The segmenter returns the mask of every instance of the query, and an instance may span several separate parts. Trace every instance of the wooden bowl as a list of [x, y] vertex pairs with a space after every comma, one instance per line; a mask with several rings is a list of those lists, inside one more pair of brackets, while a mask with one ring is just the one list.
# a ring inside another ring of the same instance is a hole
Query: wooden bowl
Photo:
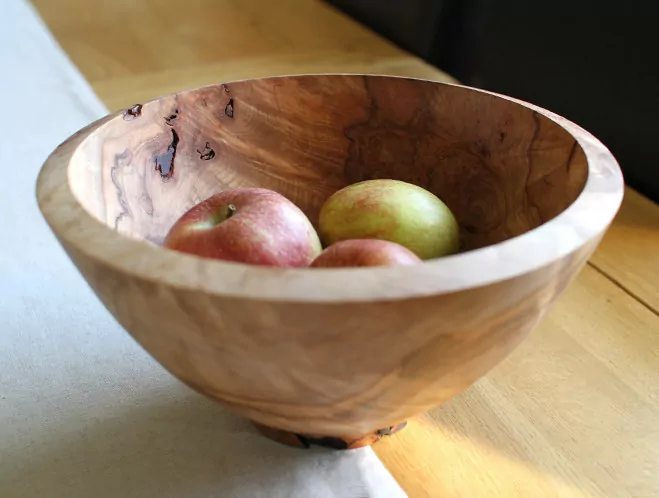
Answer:
[[[510, 353], [538, 322], [588, 259], [620, 206], [624, 181], [615, 159], [599, 141], [577, 125], [544, 109], [507, 97], [457, 85], [395, 77], [351, 75], [306, 75], [237, 81], [178, 93], [104, 117], [78, 132], [53, 151], [39, 175], [37, 192], [42, 214], [81, 273], [110, 312], [157, 361], [185, 383], [264, 427], [263, 432], [281, 440], [349, 448], [369, 443], [395, 429], [408, 418], [432, 408], [467, 388]], [[296, 202], [315, 223], [322, 202], [340, 187], [371, 178], [395, 178], [423, 186], [445, 200], [461, 224], [462, 253], [415, 266], [359, 269], [275, 269], [205, 259], [158, 247], [168, 229], [185, 210], [219, 190], [245, 185], [272, 188]]]

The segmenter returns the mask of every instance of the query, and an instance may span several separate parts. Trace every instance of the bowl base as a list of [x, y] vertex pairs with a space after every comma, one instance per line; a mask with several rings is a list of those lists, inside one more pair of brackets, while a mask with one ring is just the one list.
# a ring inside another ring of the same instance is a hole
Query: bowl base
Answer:
[[333, 436], [304, 435], [274, 428], [253, 422], [260, 433], [266, 437], [282, 444], [298, 448], [308, 449], [313, 445], [332, 449], [341, 450], [355, 449], [372, 445], [384, 437], [391, 435], [403, 429], [407, 425], [406, 421], [399, 424], [375, 431], [357, 438], [349, 438]]

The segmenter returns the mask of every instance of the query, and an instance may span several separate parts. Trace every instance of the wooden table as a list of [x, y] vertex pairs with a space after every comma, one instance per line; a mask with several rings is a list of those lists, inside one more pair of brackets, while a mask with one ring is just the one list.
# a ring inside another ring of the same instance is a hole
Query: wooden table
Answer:
[[[594, 257], [546, 319], [514, 354], [461, 396], [412, 422], [406, 430], [373, 448], [411, 497], [511, 497], [593, 497], [659, 497], [659, 206], [629, 189], [620, 213]], [[109, 108], [116, 109], [176, 90], [227, 80], [268, 75], [316, 72], [382, 73], [451, 81], [449, 76], [407, 54], [327, 6], [314, 0], [198, 0], [183, 3], [173, 0], [119, 0], [112, 2], [81, 0], [33, 0], [57, 38]]]

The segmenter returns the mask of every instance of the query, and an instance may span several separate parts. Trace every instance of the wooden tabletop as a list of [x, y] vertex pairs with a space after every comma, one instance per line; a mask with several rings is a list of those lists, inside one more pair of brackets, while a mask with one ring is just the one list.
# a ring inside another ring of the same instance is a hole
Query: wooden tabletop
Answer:
[[[404, 431], [372, 447], [411, 497], [530, 497], [659, 497], [659, 206], [628, 188], [622, 210], [594, 256], [548, 316], [508, 359], [460, 396], [411, 422]], [[108, 107], [113, 110], [174, 91], [222, 81], [259, 76], [317, 72], [348, 72], [393, 74], [452, 81], [449, 76], [411, 56], [317, 0], [197, 0], [193, 2], [141, 0], [107, 2], [83, 0], [33, 0], [49, 27]]]

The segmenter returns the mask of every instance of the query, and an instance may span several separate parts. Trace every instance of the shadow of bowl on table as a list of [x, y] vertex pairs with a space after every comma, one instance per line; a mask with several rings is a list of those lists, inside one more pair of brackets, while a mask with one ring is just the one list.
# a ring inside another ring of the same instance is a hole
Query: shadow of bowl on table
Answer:
[[165, 395], [126, 409], [108, 408], [107, 416], [90, 418], [84, 414], [73, 415], [55, 429], [25, 436], [30, 440], [26, 452], [0, 456], [0, 494], [3, 498], [34, 497], [63, 498], [100, 498], [231, 497], [236, 496], [253, 498], [331, 496], [356, 498], [369, 496], [378, 472], [368, 472], [361, 450], [339, 452], [314, 448], [307, 450], [290, 448], [271, 441], [258, 434], [249, 421], [234, 415], [195, 393], [177, 394], [174, 398]]

